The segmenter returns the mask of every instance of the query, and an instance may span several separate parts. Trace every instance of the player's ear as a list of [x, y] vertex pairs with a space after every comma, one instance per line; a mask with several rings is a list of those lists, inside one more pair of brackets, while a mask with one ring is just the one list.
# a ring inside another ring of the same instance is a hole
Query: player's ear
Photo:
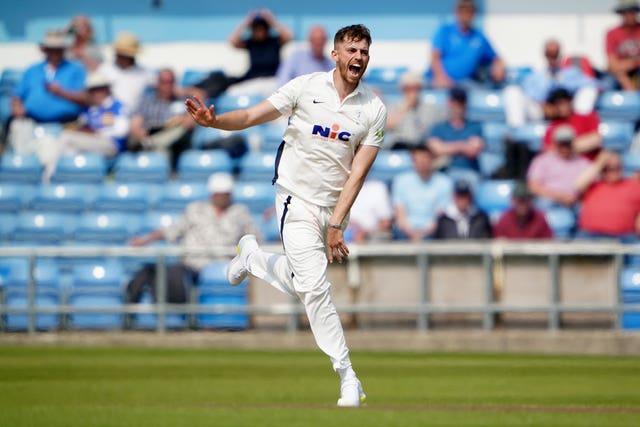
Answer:
[[334, 61], [337, 60], [337, 52], [334, 48], [331, 52], [331, 56]]

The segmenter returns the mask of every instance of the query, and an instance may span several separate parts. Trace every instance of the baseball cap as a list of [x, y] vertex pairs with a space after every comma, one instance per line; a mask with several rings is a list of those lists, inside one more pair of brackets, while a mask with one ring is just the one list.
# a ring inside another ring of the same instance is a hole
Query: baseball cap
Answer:
[[640, 3], [636, 0], [619, 0], [615, 8], [615, 12], [618, 13], [622, 13], [628, 11], [640, 11]]
[[553, 132], [552, 137], [553, 141], [557, 144], [568, 143], [572, 143], [575, 137], [576, 137], [576, 133], [572, 125], [564, 124], [566, 125], [561, 125], [556, 128]]
[[466, 103], [467, 99], [467, 93], [465, 89], [460, 87], [452, 87], [449, 92], [449, 96], [451, 99], [461, 103]]
[[207, 188], [210, 194], [225, 193], [229, 193], [232, 191], [234, 183], [233, 177], [228, 173], [222, 172], [218, 172], [220, 173], [215, 173], [210, 176], [207, 183]]
[[472, 190], [471, 186], [469, 182], [465, 180], [459, 180], [455, 182], [454, 187], [454, 193], [458, 195], [470, 195], [472, 194]]
[[572, 100], [572, 95], [566, 88], [560, 87], [557, 88], [552, 90], [549, 94], [547, 98], [547, 102], [552, 104], [560, 100]]
[[512, 193], [512, 198], [521, 199], [528, 199], [532, 196], [530, 192], [526, 183], [527, 182], [518, 181], [514, 186]]

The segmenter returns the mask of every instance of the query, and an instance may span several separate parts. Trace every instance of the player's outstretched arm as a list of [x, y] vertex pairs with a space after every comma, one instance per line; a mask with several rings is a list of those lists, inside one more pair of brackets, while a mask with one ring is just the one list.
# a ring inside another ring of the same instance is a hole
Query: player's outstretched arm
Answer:
[[280, 118], [281, 113], [268, 101], [264, 100], [257, 104], [248, 108], [231, 111], [220, 115], [216, 115], [214, 105], [207, 107], [201, 99], [194, 95], [194, 99], [187, 99], [185, 103], [187, 111], [196, 122], [202, 126], [211, 127], [226, 130], [240, 130]]

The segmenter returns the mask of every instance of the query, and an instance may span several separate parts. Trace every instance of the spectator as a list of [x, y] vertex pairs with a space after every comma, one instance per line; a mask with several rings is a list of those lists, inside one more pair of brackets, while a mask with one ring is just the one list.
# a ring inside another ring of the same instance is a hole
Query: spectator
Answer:
[[453, 194], [453, 202], [446, 207], [445, 211], [441, 213], [438, 217], [436, 229], [434, 236], [435, 239], [488, 239], [492, 237], [492, 233], [490, 220], [488, 216], [484, 211], [480, 210], [474, 205], [472, 189], [470, 183], [461, 179], [455, 183]]
[[478, 157], [484, 146], [481, 125], [476, 122], [466, 120], [466, 109], [467, 95], [465, 89], [455, 87], [450, 90], [448, 105], [448, 119], [435, 125], [427, 139], [427, 144], [436, 156], [444, 156], [449, 159], [448, 166], [452, 168], [471, 170], [479, 173]]
[[553, 109], [553, 119], [547, 129], [543, 139], [543, 149], [547, 150], [553, 147], [554, 143], [552, 137], [556, 128], [561, 125], [568, 124], [574, 128], [576, 135], [573, 142], [573, 148], [574, 152], [581, 154], [592, 160], [596, 157], [603, 144], [603, 140], [598, 130], [599, 124], [599, 118], [596, 112], [594, 111], [586, 115], [576, 113], [572, 107], [572, 94], [566, 89], [561, 87], [553, 90], [550, 94], [548, 100]]
[[55, 146], [51, 146], [48, 154], [43, 156], [45, 165], [44, 182], [48, 181], [54, 171], [59, 155], [68, 155], [80, 152], [96, 152], [108, 157], [113, 157], [126, 148], [126, 142], [130, 127], [130, 120], [127, 108], [118, 100], [112, 96], [108, 79], [98, 72], [93, 72], [87, 79], [86, 89], [89, 101], [89, 106], [80, 116], [76, 127], [63, 130]]
[[155, 83], [155, 77], [152, 72], [138, 65], [136, 57], [139, 53], [140, 49], [138, 38], [133, 34], [126, 32], [122, 32], [117, 37], [113, 46], [115, 54], [115, 62], [103, 63], [99, 68], [100, 73], [106, 76], [111, 83], [111, 87], [114, 97], [119, 100], [127, 107], [129, 111], [137, 111], [145, 91]]
[[528, 172], [528, 186], [533, 195], [550, 204], [557, 204], [572, 208], [579, 201], [579, 194], [577, 188], [577, 180], [584, 170], [589, 167], [590, 161], [581, 156], [575, 154], [573, 147], [573, 142], [576, 136], [574, 128], [567, 124], [555, 127], [552, 137], [554, 145], [551, 149], [539, 154], [533, 159]]
[[378, 241], [391, 239], [391, 232], [393, 216], [393, 210], [387, 185], [383, 182], [375, 179], [367, 179], [359, 193], [351, 209], [349, 225], [345, 233], [345, 239], [357, 243], [364, 243], [368, 241]]
[[592, 76], [587, 74], [579, 67], [573, 64], [563, 65], [560, 42], [553, 39], [544, 43], [544, 55], [547, 63], [543, 70], [535, 71], [524, 77], [521, 85], [510, 85], [505, 88], [504, 95], [505, 108], [507, 123], [512, 127], [518, 127], [529, 121], [539, 121], [552, 118], [552, 107], [547, 104], [547, 99], [551, 91], [557, 87], [564, 87], [574, 94], [573, 105], [575, 111], [581, 114], [588, 114], [593, 111], [598, 93], [598, 87], [597, 80]]
[[144, 96], [137, 111], [132, 115], [129, 142], [129, 149], [136, 150], [141, 149], [159, 151], [170, 151], [174, 170], [180, 153], [191, 147], [191, 137], [195, 123], [185, 111], [182, 98], [183, 94], [176, 85], [175, 73], [170, 69], [163, 69], [158, 72], [155, 91]]
[[73, 36], [72, 43], [67, 52], [68, 58], [77, 60], [83, 63], [86, 69], [91, 72], [96, 70], [98, 66], [102, 63], [104, 58], [100, 49], [95, 43], [93, 26], [88, 16], [84, 15], [77, 15], [72, 18], [70, 23], [66, 29], [66, 33]]
[[390, 108], [387, 121], [387, 133], [385, 138], [387, 146], [392, 149], [409, 149], [423, 143], [425, 137], [430, 131], [435, 123], [445, 120], [446, 116], [445, 112], [434, 104], [426, 102], [421, 99], [421, 91], [424, 86], [424, 80], [420, 75], [413, 72], [407, 72], [401, 76], [400, 83], [403, 99]]
[[639, 242], [640, 230], [640, 181], [636, 177], [624, 178], [621, 158], [619, 154], [602, 151], [589, 168], [580, 176], [579, 189], [584, 193], [578, 222], [579, 228], [578, 237], [587, 238], [615, 238], [627, 243], [634, 243]]
[[514, 187], [512, 194], [512, 207], [502, 214], [496, 224], [493, 230], [493, 234], [495, 238], [519, 239], [549, 239], [553, 237], [553, 233], [542, 212], [534, 208], [532, 201], [532, 195], [529, 191], [525, 182], [518, 182]]
[[445, 174], [434, 171], [434, 154], [427, 146], [419, 145], [411, 150], [414, 170], [397, 175], [393, 180], [391, 192], [396, 224], [396, 239], [408, 239], [412, 241], [419, 241], [429, 237], [433, 234], [436, 228], [436, 219], [438, 215], [448, 204], [451, 199], [453, 187], [451, 179]]
[[[207, 185], [211, 197], [209, 201], [195, 201], [186, 206], [182, 216], [173, 224], [166, 228], [156, 230], [146, 235], [133, 237], [129, 243], [134, 246], [143, 246], [155, 241], [165, 239], [171, 242], [180, 241], [181, 246], [186, 249], [201, 249], [211, 247], [235, 246], [238, 239], [246, 233], [259, 234], [246, 206], [233, 203], [231, 195], [234, 183], [231, 175], [227, 173], [215, 173], [209, 179]], [[167, 303], [184, 303], [188, 301], [188, 284], [196, 282], [199, 271], [207, 264], [218, 258], [202, 254], [186, 254], [180, 262], [167, 265]], [[128, 303], [138, 303], [145, 289], [150, 290], [154, 301], [157, 301], [156, 295], [155, 264], [145, 264], [126, 286], [126, 299]]]
[[40, 44], [40, 48], [45, 57], [44, 61], [35, 64], [27, 68], [16, 87], [11, 102], [11, 116], [6, 126], [8, 142], [16, 152], [36, 151], [32, 144], [33, 127], [37, 123], [66, 123], [74, 121], [83, 109], [78, 103], [84, 102], [83, 88], [86, 76], [86, 72], [81, 64], [64, 59], [64, 54], [67, 44], [65, 36], [62, 32], [48, 31]]
[[608, 62], [608, 70], [615, 80], [615, 89], [621, 89], [627, 91], [632, 91], [640, 89], [640, 21], [638, 21], [638, 12], [640, 12], [640, 2], [637, 0], [619, 0], [617, 5], [615, 11], [621, 18], [621, 24], [607, 32], [606, 37], [606, 51]]
[[314, 72], [329, 71], [334, 68], [335, 64], [325, 53], [324, 49], [327, 42], [327, 33], [323, 26], [317, 25], [309, 29], [308, 38], [309, 47], [295, 51], [282, 61], [279, 67], [276, 75], [277, 79], [277, 87], [281, 87], [290, 80], [301, 75]]
[[438, 29], [432, 41], [431, 66], [428, 75], [432, 86], [438, 88], [449, 88], [456, 85], [474, 86], [491, 84], [501, 84], [505, 78], [505, 68], [503, 63], [484, 34], [478, 29], [473, 27], [473, 20], [475, 16], [476, 6], [474, 0], [458, 0], [455, 8], [456, 22], [451, 24], [447, 24]]

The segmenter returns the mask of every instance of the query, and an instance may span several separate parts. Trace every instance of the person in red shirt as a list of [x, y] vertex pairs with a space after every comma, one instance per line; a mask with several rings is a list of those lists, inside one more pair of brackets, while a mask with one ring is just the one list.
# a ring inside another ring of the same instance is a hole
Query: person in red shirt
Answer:
[[569, 124], [574, 128], [576, 135], [573, 142], [573, 151], [586, 157], [590, 160], [594, 159], [602, 148], [603, 139], [598, 130], [600, 122], [599, 118], [595, 110], [586, 115], [578, 114], [573, 110], [571, 93], [566, 88], [556, 88], [550, 93], [547, 101], [551, 105], [554, 117], [547, 129], [543, 139], [543, 152], [553, 148], [554, 144], [552, 137], [557, 127], [565, 124]]
[[578, 223], [579, 227], [578, 237], [587, 238], [615, 238], [625, 242], [634, 242], [639, 240], [640, 232], [640, 181], [635, 177], [625, 178], [623, 174], [622, 162], [619, 154], [610, 152], [602, 152], [587, 170], [580, 176], [578, 186], [584, 195]]
[[534, 208], [532, 199], [532, 195], [529, 191], [525, 182], [518, 182], [515, 186], [512, 193], [512, 207], [502, 214], [493, 230], [493, 238], [521, 239], [549, 239], [553, 237], [553, 233], [542, 212]]
[[640, 12], [640, 2], [637, 0], [620, 0], [614, 11], [621, 16], [621, 24], [618, 26], [609, 30], [606, 35], [606, 51], [608, 63], [608, 70], [616, 80], [617, 88], [627, 91], [632, 91], [640, 89], [640, 22], [638, 19], [638, 12]]

